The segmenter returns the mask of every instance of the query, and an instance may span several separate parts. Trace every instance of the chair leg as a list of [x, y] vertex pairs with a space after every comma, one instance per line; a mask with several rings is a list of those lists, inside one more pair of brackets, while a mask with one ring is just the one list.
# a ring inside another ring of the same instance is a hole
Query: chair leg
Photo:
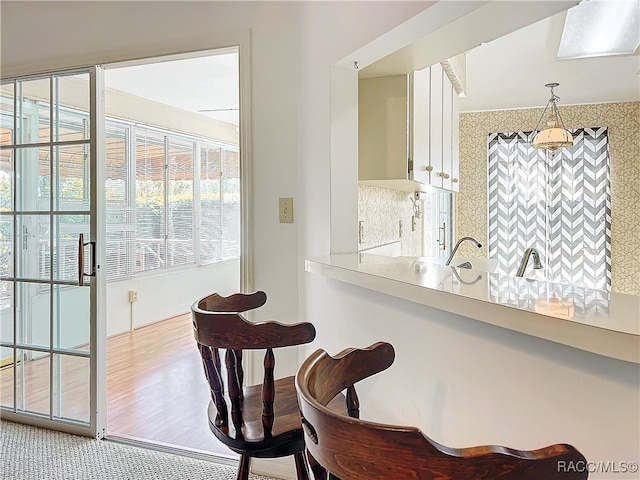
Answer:
[[237, 480], [249, 480], [249, 475], [251, 459], [248, 455], [241, 455], [240, 462], [238, 470]]
[[327, 480], [327, 472], [307, 450], [308, 463], [313, 474], [314, 480]]
[[297, 480], [310, 480], [309, 478], [307, 464], [304, 452], [298, 452], [294, 454], [294, 458], [296, 467], [296, 472]]

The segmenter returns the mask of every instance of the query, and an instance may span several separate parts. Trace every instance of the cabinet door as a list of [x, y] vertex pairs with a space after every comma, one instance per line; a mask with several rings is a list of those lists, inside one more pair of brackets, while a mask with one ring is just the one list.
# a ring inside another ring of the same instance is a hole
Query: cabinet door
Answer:
[[440, 172], [442, 184], [442, 188], [450, 190], [452, 187], [453, 154], [452, 156], [453, 134], [453, 88], [446, 74], [443, 79], [442, 112], [442, 123], [443, 127], [442, 142], [443, 146], [442, 157], [442, 171]]
[[431, 175], [431, 179], [430, 184], [439, 187], [443, 187], [442, 179], [443, 173], [443, 80], [444, 73], [440, 64], [435, 64], [430, 67], [431, 73], [431, 83], [429, 103], [429, 115], [430, 135], [429, 144]]
[[428, 170], [430, 151], [430, 142], [429, 105], [431, 74], [430, 67], [425, 69], [413, 72], [411, 76], [410, 93], [410, 130], [411, 134], [410, 151], [410, 158], [413, 163], [413, 180], [421, 183], [430, 184], [432, 171]]
[[359, 133], [358, 151], [359, 165], [359, 180], [366, 180], [408, 179], [408, 84], [407, 75], [397, 75], [393, 76], [365, 79], [359, 80], [359, 109], [358, 113]]
[[452, 96], [452, 142], [451, 149], [452, 155], [451, 178], [453, 191], [458, 192], [460, 187], [459, 174], [459, 102], [459, 98], [454, 89]]

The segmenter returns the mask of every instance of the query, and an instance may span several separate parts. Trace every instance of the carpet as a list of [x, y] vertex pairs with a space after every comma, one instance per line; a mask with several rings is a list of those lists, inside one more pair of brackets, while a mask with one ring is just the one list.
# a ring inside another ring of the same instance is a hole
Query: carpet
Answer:
[[[189, 457], [84, 437], [6, 421], [0, 421], [0, 480], [177, 480], [235, 480], [237, 471], [235, 467], [217, 464], [212, 461], [194, 459]], [[252, 475], [250, 480], [277, 480], [261, 476]]]

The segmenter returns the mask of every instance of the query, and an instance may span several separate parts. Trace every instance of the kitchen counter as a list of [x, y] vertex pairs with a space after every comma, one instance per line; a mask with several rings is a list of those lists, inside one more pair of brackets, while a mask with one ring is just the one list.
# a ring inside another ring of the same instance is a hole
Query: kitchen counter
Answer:
[[389, 257], [372, 254], [350, 253], [318, 257], [306, 260], [306, 271], [463, 316], [479, 321], [620, 360], [640, 364], [640, 297], [485, 272], [429, 264], [412, 257]]

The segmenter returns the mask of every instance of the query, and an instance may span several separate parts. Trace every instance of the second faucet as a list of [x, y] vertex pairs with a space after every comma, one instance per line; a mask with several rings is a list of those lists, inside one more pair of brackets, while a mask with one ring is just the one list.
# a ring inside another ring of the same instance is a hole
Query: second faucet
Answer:
[[462, 242], [468, 240], [474, 242], [478, 248], [482, 248], [482, 244], [472, 237], [463, 237], [457, 242], [452, 251], [445, 264], [447, 266], [449, 265], [453, 258], [457, 250]]
[[533, 267], [535, 269], [542, 269], [543, 267], [540, 258], [539, 252], [534, 248], [527, 248], [524, 254], [519, 267], [516, 274], [517, 277], [523, 277], [526, 268], [530, 257], [533, 257], [534, 262]]

